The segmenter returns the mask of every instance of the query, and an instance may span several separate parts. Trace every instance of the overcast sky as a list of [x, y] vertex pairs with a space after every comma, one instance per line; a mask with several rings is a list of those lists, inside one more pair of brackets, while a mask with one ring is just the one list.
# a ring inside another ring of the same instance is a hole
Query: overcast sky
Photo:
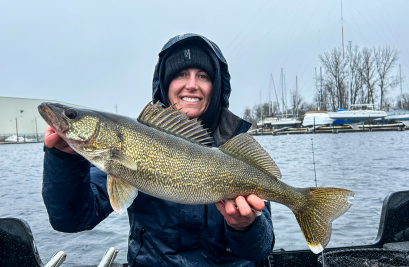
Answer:
[[[271, 73], [278, 90], [281, 68], [285, 71], [287, 92], [294, 90], [296, 77], [301, 95], [308, 101], [312, 100], [314, 89], [314, 73], [320, 66], [318, 55], [342, 45], [341, 28], [341, 0], [253, 1], [178, 1], [102, 1], [22, 1], [0, 0], [0, 96], [48, 99], [67, 102], [115, 113], [115, 104], [119, 113], [136, 118], [142, 109], [151, 99], [151, 81], [158, 54], [164, 43], [173, 36], [189, 32], [202, 34], [217, 43], [227, 59], [232, 80], [231, 110], [241, 117], [245, 106], [250, 107], [260, 102], [260, 92], [263, 102], [268, 100]], [[343, 0], [344, 34], [345, 48], [349, 41], [361, 47], [390, 46], [399, 49], [403, 76], [409, 77], [409, 0]], [[408, 81], [403, 82], [403, 91], [409, 93]], [[270, 86], [271, 99], [275, 90]]]

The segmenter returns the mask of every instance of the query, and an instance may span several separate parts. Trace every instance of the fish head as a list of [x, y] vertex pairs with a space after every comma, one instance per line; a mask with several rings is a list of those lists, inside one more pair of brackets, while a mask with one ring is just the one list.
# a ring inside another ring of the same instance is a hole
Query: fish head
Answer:
[[59, 136], [63, 138], [69, 145], [75, 149], [79, 146], [83, 146], [92, 142], [96, 137], [100, 122], [100, 117], [97, 111], [67, 106], [59, 103], [54, 103], [44, 102], [38, 106], [39, 113], [49, 126], [53, 128]]

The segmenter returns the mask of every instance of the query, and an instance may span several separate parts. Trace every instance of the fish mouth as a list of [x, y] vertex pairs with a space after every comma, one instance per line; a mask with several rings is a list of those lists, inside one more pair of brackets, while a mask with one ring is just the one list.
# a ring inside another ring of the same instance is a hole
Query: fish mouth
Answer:
[[63, 116], [63, 113], [65, 109], [63, 105], [56, 103], [43, 102], [38, 106], [38, 110], [41, 117], [45, 120], [48, 125], [58, 132], [65, 133], [68, 129], [68, 124], [66, 120]]

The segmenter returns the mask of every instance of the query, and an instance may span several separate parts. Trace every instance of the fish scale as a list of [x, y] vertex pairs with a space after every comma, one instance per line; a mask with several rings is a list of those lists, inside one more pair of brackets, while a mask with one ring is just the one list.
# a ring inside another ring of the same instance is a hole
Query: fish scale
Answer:
[[[42, 103], [39, 107], [39, 112], [48, 124], [77, 152], [107, 174], [107, 189], [113, 209], [118, 213], [124, 212], [132, 203], [140, 191], [155, 197], [178, 203], [196, 205], [214, 203], [223, 200], [233, 200], [240, 195], [245, 197], [254, 194], [263, 199], [283, 204], [293, 211], [309, 247], [315, 253], [320, 253], [330, 240], [332, 221], [348, 210], [354, 193], [346, 189], [332, 188], [297, 188], [286, 184], [280, 180], [281, 172], [273, 160], [254, 138], [247, 134], [241, 134], [233, 138], [217, 149], [210, 146], [212, 138], [196, 119], [192, 120], [172, 107], [163, 108], [160, 103], [149, 103], [143, 110], [137, 120], [115, 114], [69, 107], [56, 103]], [[65, 112], [70, 109], [69, 118]]]

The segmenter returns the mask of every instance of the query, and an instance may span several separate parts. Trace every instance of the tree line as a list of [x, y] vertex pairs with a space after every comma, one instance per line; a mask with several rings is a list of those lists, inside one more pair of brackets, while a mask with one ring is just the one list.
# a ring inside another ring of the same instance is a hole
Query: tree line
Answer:
[[246, 107], [243, 115], [243, 119], [247, 120], [255, 126], [257, 121], [262, 117], [271, 116], [283, 113], [301, 115], [308, 111], [320, 110], [335, 111], [339, 108], [348, 109], [350, 104], [373, 104], [378, 108], [382, 110], [389, 110], [389, 108], [400, 108], [409, 109], [409, 94], [407, 93], [400, 95], [395, 99], [389, 97], [389, 93], [399, 85], [400, 81], [400, 75], [395, 75], [399, 56], [399, 50], [388, 46], [368, 48], [368, 47], [361, 48], [356, 45], [354, 47], [350, 44], [345, 54], [341, 48], [335, 48], [318, 56], [321, 64], [319, 73], [314, 76], [315, 83], [314, 96], [312, 103], [305, 102], [302, 96], [295, 90], [290, 90], [290, 105], [280, 109], [280, 104], [275, 101], [254, 105], [252, 108]]

